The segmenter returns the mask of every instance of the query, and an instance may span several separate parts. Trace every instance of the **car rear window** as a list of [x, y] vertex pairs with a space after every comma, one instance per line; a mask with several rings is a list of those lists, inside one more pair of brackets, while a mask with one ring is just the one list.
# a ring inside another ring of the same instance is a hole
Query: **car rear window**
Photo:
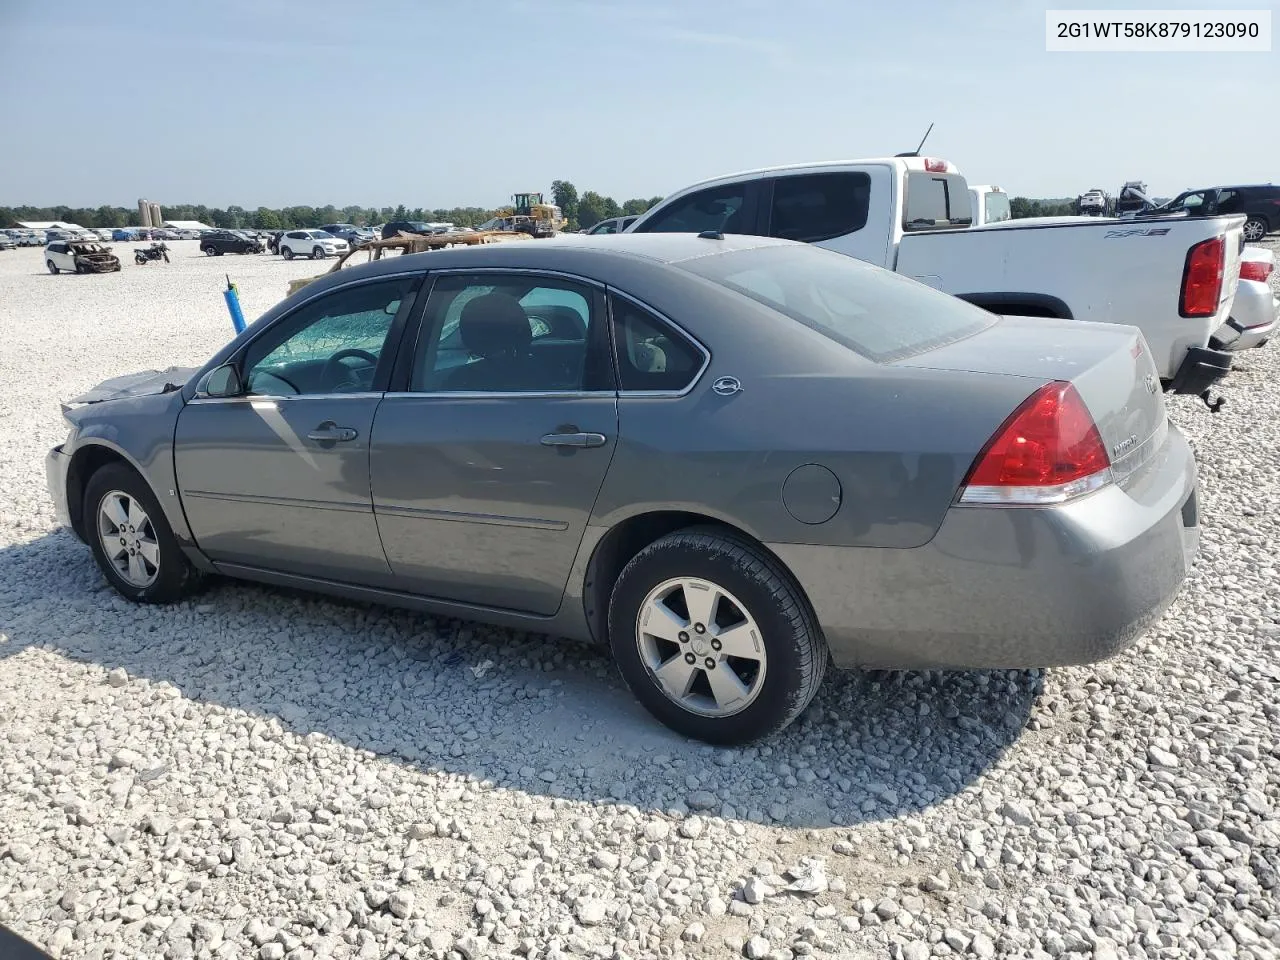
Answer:
[[691, 259], [674, 265], [732, 290], [784, 315], [875, 362], [888, 362], [911, 356], [978, 333], [996, 322], [996, 316], [910, 279], [818, 247], [789, 245], [757, 248]]
[[903, 230], [916, 230], [966, 226], [972, 224], [971, 200], [966, 181], [959, 175], [940, 174], [918, 171], [906, 173]]

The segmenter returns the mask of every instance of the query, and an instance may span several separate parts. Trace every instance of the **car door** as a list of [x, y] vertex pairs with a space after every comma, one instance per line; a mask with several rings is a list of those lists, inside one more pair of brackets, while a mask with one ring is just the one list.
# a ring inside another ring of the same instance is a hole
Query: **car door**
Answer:
[[214, 561], [371, 585], [385, 582], [389, 572], [373, 517], [368, 470], [371, 428], [420, 274], [360, 280], [319, 294], [278, 319], [240, 350], [233, 362], [245, 389], [233, 396], [197, 396], [179, 413], [175, 441], [176, 474], [187, 519], [200, 548]]
[[370, 467], [374, 508], [382, 542], [399, 590], [455, 601], [549, 616], [557, 611], [588, 519], [617, 445], [616, 393], [608, 346], [603, 291], [587, 282], [522, 271], [442, 272], [434, 281], [413, 349], [406, 354], [401, 391], [388, 392], [374, 422]]

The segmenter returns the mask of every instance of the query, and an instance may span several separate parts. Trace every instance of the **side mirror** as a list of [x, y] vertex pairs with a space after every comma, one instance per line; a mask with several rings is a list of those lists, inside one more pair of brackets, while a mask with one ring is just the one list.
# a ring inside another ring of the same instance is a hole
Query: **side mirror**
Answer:
[[240, 375], [236, 366], [230, 362], [215, 369], [206, 377], [202, 388], [197, 392], [201, 395], [213, 398], [226, 398], [240, 396], [244, 391]]

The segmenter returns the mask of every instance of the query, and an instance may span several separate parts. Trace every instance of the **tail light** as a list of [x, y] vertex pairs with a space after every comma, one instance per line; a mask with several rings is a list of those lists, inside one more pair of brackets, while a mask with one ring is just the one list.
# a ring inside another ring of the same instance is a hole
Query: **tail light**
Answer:
[[1057, 380], [1041, 388], [1016, 409], [982, 450], [964, 481], [959, 499], [962, 504], [1041, 505], [1062, 503], [1097, 490], [1112, 481], [1111, 462], [1095, 422], [1073, 384]]
[[1180, 302], [1180, 315], [1184, 317], [1195, 317], [1210, 316], [1216, 313], [1221, 293], [1224, 270], [1225, 240], [1223, 234], [1195, 245], [1188, 251], [1184, 271]]
[[1240, 279], [1267, 283], [1273, 270], [1273, 264], [1260, 261], [1242, 261], [1240, 269]]

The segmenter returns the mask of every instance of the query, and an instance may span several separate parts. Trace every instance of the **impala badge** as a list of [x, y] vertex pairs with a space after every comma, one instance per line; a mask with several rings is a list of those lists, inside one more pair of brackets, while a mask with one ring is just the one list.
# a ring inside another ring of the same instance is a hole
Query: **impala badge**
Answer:
[[1127, 438], [1115, 444], [1112, 449], [1113, 455], [1118, 458], [1130, 451], [1138, 444], [1138, 435], [1132, 435]]
[[731, 396], [739, 392], [743, 389], [741, 383], [737, 378], [730, 376], [725, 376], [717, 379], [712, 383], [712, 391], [721, 396]]

